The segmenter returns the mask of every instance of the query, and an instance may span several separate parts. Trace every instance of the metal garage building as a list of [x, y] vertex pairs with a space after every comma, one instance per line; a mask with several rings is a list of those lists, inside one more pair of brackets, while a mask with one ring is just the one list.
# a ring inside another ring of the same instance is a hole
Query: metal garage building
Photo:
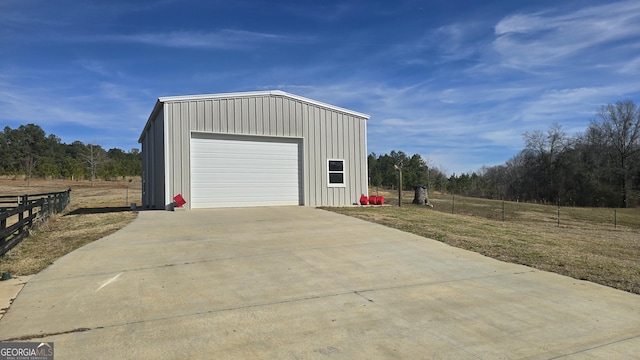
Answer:
[[280, 91], [251, 92], [169, 97], [159, 97], [139, 139], [142, 145], [143, 167], [143, 207], [161, 209], [170, 207], [176, 194], [181, 194], [187, 202], [186, 208], [236, 207], [285, 205], [338, 206], [356, 203], [362, 194], [367, 194], [367, 146], [366, 123], [370, 116]]

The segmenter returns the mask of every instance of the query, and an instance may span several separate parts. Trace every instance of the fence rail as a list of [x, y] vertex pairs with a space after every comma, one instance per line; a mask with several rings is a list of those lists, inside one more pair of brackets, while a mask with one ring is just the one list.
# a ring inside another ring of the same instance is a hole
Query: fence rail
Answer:
[[51, 193], [28, 194], [17, 196], [13, 195], [5, 196], [0, 196], [0, 256], [2, 256], [26, 237], [27, 237], [31, 228], [37, 223], [44, 221], [51, 215], [63, 211], [68, 205], [70, 201], [70, 196], [71, 188], [63, 192]]

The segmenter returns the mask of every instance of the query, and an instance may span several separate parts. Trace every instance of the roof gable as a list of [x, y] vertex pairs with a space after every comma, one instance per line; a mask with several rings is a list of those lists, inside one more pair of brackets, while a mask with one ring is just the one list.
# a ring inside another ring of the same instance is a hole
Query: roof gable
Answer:
[[273, 90], [269, 91], [242, 92], [228, 93], [207, 94], [197, 95], [173, 96], [161, 97], [157, 100], [162, 103], [169, 102], [208, 99], [233, 98], [261, 96], [280, 96], [304, 102], [326, 108], [349, 114], [358, 117], [369, 119], [370, 115], [365, 114], [333, 105], [321, 102], [300, 96], [277, 90]]
[[369, 120], [370, 115], [365, 114], [343, 108], [314, 100], [282, 91], [278, 90], [272, 90], [268, 91], [240, 92], [193, 95], [175, 96], [159, 97], [146, 123], [138, 142], [142, 142], [148, 128], [161, 109], [164, 103], [196, 100], [234, 98], [265, 96], [274, 96], [287, 98], [328, 109], [340, 112], [367, 120]]

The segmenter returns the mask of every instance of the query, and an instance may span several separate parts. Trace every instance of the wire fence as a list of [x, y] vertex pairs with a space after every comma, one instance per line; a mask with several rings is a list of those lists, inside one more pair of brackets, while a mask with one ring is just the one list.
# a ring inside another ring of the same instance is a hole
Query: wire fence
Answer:
[[[549, 204], [539, 204], [517, 201], [510, 201], [498, 199], [475, 198], [462, 196], [455, 194], [435, 192], [429, 192], [428, 197], [432, 210], [446, 213], [479, 217], [497, 221], [529, 223], [545, 223], [551, 226], [580, 226], [586, 223], [604, 227], [616, 228], [625, 227], [640, 230], [640, 208], [617, 208], [591, 207], [587, 208], [555, 205]], [[385, 196], [385, 200], [388, 205], [398, 205], [398, 194], [390, 191], [379, 191]], [[412, 204], [414, 197], [414, 191], [403, 191], [402, 196], [402, 206], [422, 206]]]

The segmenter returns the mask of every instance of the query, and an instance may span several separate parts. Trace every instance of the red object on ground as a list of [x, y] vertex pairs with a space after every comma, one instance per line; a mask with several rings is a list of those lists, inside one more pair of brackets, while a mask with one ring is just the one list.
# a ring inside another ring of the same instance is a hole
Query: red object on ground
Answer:
[[377, 205], [383, 205], [384, 203], [384, 197], [382, 196], [377, 196], [376, 206]]
[[180, 193], [173, 198], [173, 199], [177, 207], [182, 207], [186, 202]]
[[372, 205], [376, 205], [377, 201], [377, 196], [375, 195], [373, 195], [369, 197], [369, 203]]
[[363, 205], [367, 205], [369, 201], [367, 197], [368, 196], [362, 195], [360, 198], [360, 204]]

